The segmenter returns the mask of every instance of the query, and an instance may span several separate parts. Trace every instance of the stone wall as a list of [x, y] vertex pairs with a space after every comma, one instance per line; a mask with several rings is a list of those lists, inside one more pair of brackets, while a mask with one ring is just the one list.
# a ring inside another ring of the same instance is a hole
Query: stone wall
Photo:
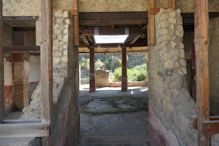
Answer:
[[[53, 102], [57, 102], [59, 96], [63, 85], [64, 83], [65, 77], [67, 77], [68, 69], [68, 41], [69, 27], [70, 23], [69, 14], [67, 11], [63, 12], [62, 11], [58, 11], [54, 13], [53, 26], [53, 77]], [[25, 118], [40, 118], [41, 113], [39, 111], [40, 106], [39, 103], [40, 100], [38, 99], [40, 96], [40, 88], [38, 85], [31, 98], [32, 98], [32, 102], [31, 102], [30, 106], [25, 107], [23, 110], [24, 115], [22, 116]], [[40, 36], [40, 24], [41, 23], [37, 22], [36, 30], [37, 36]], [[41, 43], [40, 42], [39, 37], [37, 37], [37, 44]]]
[[3, 16], [39, 16], [40, 12], [40, 0], [3, 0]]
[[210, 85], [210, 89], [211, 107], [211, 113], [215, 115], [219, 115], [219, 78], [219, 17], [211, 21], [210, 22], [210, 27], [209, 38], [210, 36], [209, 43], [209, 61]]
[[[148, 9], [148, 4], [149, 0], [97, 0], [80, 0], [79, 3], [79, 11], [82, 12], [118, 12], [137, 11], [147, 11]], [[6, 16], [39, 16], [40, 14], [40, 0], [3, 0], [3, 15]], [[182, 12], [193, 12], [194, 10], [194, 1], [190, 0], [177, 0], [176, 3], [176, 8], [180, 8]], [[71, 0], [54, 0], [54, 4], [53, 5], [54, 9], [65, 10], [71, 10], [73, 7], [73, 1]], [[209, 11], [212, 12], [219, 12], [219, 1], [217, 0], [209, 0]], [[156, 0], [156, 2], [155, 6], [158, 8], [168, 8], [169, 0]]]
[[[61, 11], [61, 10], [54, 13], [53, 24], [53, 111], [51, 129], [52, 141], [52, 145], [55, 146], [68, 145], [75, 146], [77, 143], [78, 133], [78, 104], [77, 100], [79, 92], [79, 77], [78, 52], [78, 48], [73, 45], [73, 16], [67, 11]], [[41, 118], [41, 104], [40, 83], [35, 90], [32, 96], [32, 101], [29, 106], [25, 107], [23, 110], [23, 118]], [[39, 25], [36, 29], [40, 29]], [[36, 32], [38, 33], [41, 31], [37, 30]]]
[[104, 70], [96, 70], [96, 86], [99, 87], [108, 87], [109, 85], [109, 72]]
[[197, 135], [196, 131], [192, 126], [193, 118], [196, 114], [195, 109], [195, 104], [189, 94], [187, 90], [186, 80], [186, 76], [187, 72], [186, 67], [185, 57], [183, 41], [183, 34], [182, 19], [180, 9], [176, 10], [168, 9], [167, 10], [161, 9], [161, 11], [157, 14], [155, 18], [156, 26], [156, 46], [150, 46], [149, 51], [148, 71], [149, 77], [149, 121], [150, 137], [151, 145], [162, 145], [175, 146], [180, 145], [187, 146], [185, 145], [197, 146]]

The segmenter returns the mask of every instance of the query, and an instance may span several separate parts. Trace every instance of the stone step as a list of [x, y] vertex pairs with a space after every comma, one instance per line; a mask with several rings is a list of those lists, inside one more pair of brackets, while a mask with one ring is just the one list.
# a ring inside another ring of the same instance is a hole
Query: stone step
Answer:
[[0, 146], [41, 146], [41, 139], [39, 138], [10, 138], [6, 139], [0, 139]]
[[88, 136], [81, 138], [81, 144], [78, 146], [149, 146], [148, 138], [143, 135], [128, 135], [124, 136]]

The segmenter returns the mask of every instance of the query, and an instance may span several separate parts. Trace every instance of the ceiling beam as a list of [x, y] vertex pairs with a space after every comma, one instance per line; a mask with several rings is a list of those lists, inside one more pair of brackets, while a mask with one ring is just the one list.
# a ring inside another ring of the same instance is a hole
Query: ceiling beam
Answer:
[[[113, 29], [110, 27], [99, 27], [99, 35], [121, 35], [125, 34], [125, 27], [118, 27]], [[129, 27], [129, 35], [145, 34], [148, 32], [140, 27]], [[80, 33], [83, 35], [91, 36], [95, 34], [94, 27], [84, 27], [80, 29]]]

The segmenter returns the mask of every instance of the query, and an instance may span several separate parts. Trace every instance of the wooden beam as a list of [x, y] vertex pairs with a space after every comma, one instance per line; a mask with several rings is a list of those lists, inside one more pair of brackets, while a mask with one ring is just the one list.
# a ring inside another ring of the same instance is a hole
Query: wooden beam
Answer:
[[[111, 54], [109, 53], [113, 54], [118, 53], [116, 54], [121, 54], [122, 52], [123, 51], [119, 48], [95, 48], [95, 53], [106, 54]], [[127, 48], [127, 53], [144, 53], [148, 52], [148, 47], [130, 47], [132, 48]], [[90, 50], [87, 48], [79, 48], [79, 53], [90, 53]]]
[[4, 16], [3, 18], [3, 22], [12, 22], [23, 21], [21, 22], [26, 21], [38, 21], [39, 19], [39, 17], [37, 16], [32, 17], [34, 16]]
[[203, 122], [205, 121], [209, 121], [209, 91], [209, 76], [208, 55], [208, 42], [209, 44], [208, 35], [208, 25], [209, 21], [208, 10], [208, 0], [195, 0], [195, 45], [196, 65], [196, 74], [197, 74], [196, 78], [197, 88], [196, 86], [197, 100], [197, 111], [198, 119], [197, 123], [198, 131], [198, 142], [199, 146], [210, 146], [210, 135], [209, 135], [204, 131], [204, 127]]
[[3, 6], [2, 0], [0, 0], [0, 124], [4, 118], [4, 105], [5, 107], [4, 102], [4, 67], [3, 52], [3, 31], [2, 16], [2, 6], [3, 8], [2, 4]]
[[141, 36], [142, 35], [136, 35], [133, 40], [131, 40], [130, 44], [134, 44]]
[[85, 26], [83, 25], [88, 26], [110, 26], [114, 25], [116, 26], [131, 25], [145, 25], [147, 24], [147, 20], [145, 19], [125, 19], [121, 21], [120, 19], [107, 19], [99, 20], [101, 19], [98, 19], [94, 20], [80, 20], [80, 25]]
[[[219, 121], [219, 116], [210, 116], [209, 120], [210, 118], [210, 121]], [[197, 129], [197, 119], [196, 117], [193, 121], [193, 128], [196, 129]]]
[[[110, 27], [99, 27], [99, 35], [120, 35], [125, 34], [125, 27], [118, 27], [113, 29]], [[139, 27], [129, 27], [129, 35], [145, 34], [147, 33], [146, 30], [143, 29]], [[95, 34], [94, 28], [96, 27], [83, 27], [85, 28], [81, 28], [80, 31], [81, 35], [85, 35], [92, 36]]]
[[214, 120], [216, 121], [207, 121], [203, 122], [204, 128], [204, 132], [208, 134], [206, 135], [211, 135], [209, 136], [214, 135], [219, 133], [219, 120]]
[[151, 14], [151, 9], [155, 8], [155, 4], [154, 0], [149, 0], [149, 6], [148, 21], [148, 44], [151, 45], [155, 45], [155, 16]]
[[0, 124], [0, 138], [20, 138], [37, 137], [45, 137], [49, 136], [49, 123], [47, 122], [43, 122], [45, 123], [22, 123], [4, 124]]
[[175, 0], [169, 0], [169, 7], [173, 9], [177, 8], [175, 6]]
[[40, 53], [41, 51], [41, 86], [42, 106], [42, 121], [44, 121], [51, 122], [52, 110], [52, 106], [53, 98], [52, 100], [53, 94], [52, 96], [53, 90], [53, 77], [52, 56], [53, 44], [52, 37], [53, 39], [52, 33], [53, 35], [52, 30], [53, 27], [52, 22], [53, 18], [52, 3], [53, 5], [52, 0], [41, 0], [41, 38], [42, 42], [41, 44], [41, 48]]
[[85, 44], [89, 46], [90, 44], [87, 38], [85, 37], [87, 36], [81, 35], [80, 37], [83, 41]]
[[98, 20], [109, 19], [119, 19], [123, 21], [123, 19], [145, 19], [143, 20], [147, 19], [147, 12], [81, 12], [79, 13], [80, 19], [81, 20], [95, 20], [100, 19]]
[[3, 48], [4, 54], [21, 53], [40, 53], [40, 46], [4, 46]]

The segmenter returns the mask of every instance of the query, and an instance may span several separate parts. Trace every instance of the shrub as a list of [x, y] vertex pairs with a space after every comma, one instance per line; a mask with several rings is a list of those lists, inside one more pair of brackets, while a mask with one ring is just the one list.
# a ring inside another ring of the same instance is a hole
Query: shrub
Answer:
[[[127, 69], [128, 79], [131, 81], [142, 81], [146, 80], [147, 76], [147, 69], [146, 64], [142, 64], [144, 65], [140, 65], [130, 69]], [[114, 80], [117, 81], [121, 81], [122, 79], [122, 68], [120, 67], [116, 69], [114, 73]]]

